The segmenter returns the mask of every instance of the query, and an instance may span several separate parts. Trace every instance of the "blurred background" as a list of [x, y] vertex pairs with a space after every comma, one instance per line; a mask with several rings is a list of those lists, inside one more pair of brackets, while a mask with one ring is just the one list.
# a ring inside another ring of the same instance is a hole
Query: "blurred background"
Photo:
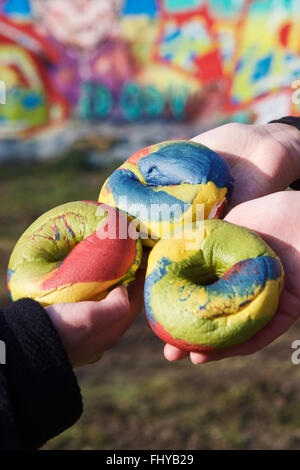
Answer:
[[[300, 115], [300, 1], [293, 0], [0, 0], [0, 308], [9, 304], [5, 283], [6, 269], [10, 253], [20, 235], [42, 213], [62, 203], [83, 199], [97, 200], [99, 191], [107, 176], [136, 150], [162, 140], [191, 137], [214, 126], [231, 121], [250, 123], [265, 122], [286, 115]], [[300, 449], [300, 368], [291, 363], [291, 342], [300, 337], [300, 325], [296, 326], [265, 350], [250, 357], [232, 359], [197, 367], [187, 362], [169, 364], [162, 358], [162, 343], [151, 333], [142, 314], [117, 347], [105, 355], [99, 364], [80, 369], [77, 374], [85, 401], [85, 413], [74, 427], [47, 444], [47, 449]]]

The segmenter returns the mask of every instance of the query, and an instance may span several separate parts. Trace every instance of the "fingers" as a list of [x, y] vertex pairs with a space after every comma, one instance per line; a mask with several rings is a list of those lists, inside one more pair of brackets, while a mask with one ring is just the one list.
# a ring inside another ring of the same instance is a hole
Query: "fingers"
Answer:
[[136, 279], [127, 289], [124, 287], [119, 287], [110, 292], [108, 296], [103, 300], [97, 303], [93, 310], [93, 317], [98, 325], [98, 330], [108, 330], [108, 335], [117, 338], [117, 342], [120, 338], [131, 325], [143, 308], [143, 290], [145, 278], [145, 270], [139, 269], [137, 272]]
[[69, 303], [52, 305], [46, 308], [49, 316], [56, 327], [67, 332], [73, 332], [77, 331], [80, 334], [90, 331], [102, 331], [114, 324], [119, 322], [130, 315], [131, 310], [128, 296], [127, 289], [123, 287], [118, 287], [108, 294], [104, 300], [96, 302], [92, 301], [88, 301], [76, 303]]
[[226, 215], [225, 220], [235, 224], [244, 226], [250, 229], [279, 240], [282, 243], [288, 243], [298, 250], [299, 241], [298, 232], [298, 215], [300, 208], [300, 200], [297, 192], [291, 191], [282, 191], [249, 201], [243, 203], [235, 207]]
[[114, 289], [102, 302], [102, 306], [104, 306], [106, 316], [108, 310], [116, 309], [113, 314], [110, 315], [111, 323], [121, 321], [123, 322], [124, 326], [129, 326], [143, 309], [144, 301], [143, 292], [146, 273], [147, 261], [149, 253], [147, 250], [143, 255], [141, 266], [137, 271], [135, 280], [127, 288], [121, 287]]
[[124, 287], [117, 287], [110, 292], [104, 300], [97, 302], [90, 302], [90, 312], [91, 322], [94, 328], [102, 330], [112, 325], [130, 317], [131, 311], [127, 289]]
[[192, 140], [207, 146], [216, 152], [227, 161], [231, 168], [231, 173], [235, 180], [235, 185], [232, 198], [232, 207], [245, 201], [257, 198], [278, 191], [283, 191], [298, 177], [300, 170], [299, 156], [300, 152], [300, 132], [291, 126], [280, 124], [256, 125], [250, 125], [231, 123], [196, 136]]
[[[217, 350], [213, 352], [194, 352], [190, 353], [190, 359], [193, 364], [203, 364], [209, 362], [215, 361], [230, 357], [245, 355], [249, 355], [263, 349], [288, 330], [291, 326], [299, 317], [299, 302], [289, 293], [284, 291], [281, 298], [278, 312], [267, 325], [252, 338], [242, 344], [223, 350]], [[170, 361], [177, 361], [186, 357], [188, 353], [166, 343], [164, 351], [165, 358]]]
[[240, 345], [220, 351], [205, 353], [191, 353], [190, 357], [192, 364], [200, 364], [220, 360], [229, 357], [252, 354], [264, 348], [275, 340], [291, 327], [291, 325], [295, 322], [295, 318], [283, 312], [280, 312], [275, 315], [268, 325], [267, 325], [251, 339]]
[[[252, 187], [254, 178], [252, 175], [254, 172], [256, 179], [259, 172], [255, 167], [255, 171], [252, 166], [248, 161], [246, 153], [249, 137], [254, 131], [251, 126], [235, 123], [231, 123], [219, 127], [199, 135], [195, 137], [191, 140], [208, 147], [216, 152], [228, 163], [231, 168], [231, 173], [236, 183], [234, 187], [230, 208], [246, 200], [250, 199], [252, 195], [256, 196], [255, 192]], [[249, 175], [246, 179], [245, 175]]]
[[[206, 146], [218, 153], [232, 166], [238, 162], [247, 143], [248, 132], [250, 128], [246, 125], [235, 123], [229, 123], [203, 133], [198, 135], [191, 139], [193, 141]], [[240, 137], [237, 139], [237, 135]]]
[[171, 362], [181, 360], [186, 357], [188, 356], [188, 352], [181, 350], [169, 344], [166, 344], [164, 348], [164, 355], [167, 360]]
[[119, 287], [112, 290], [105, 299], [97, 302], [90, 301], [75, 303], [56, 304], [47, 308], [48, 314], [62, 339], [66, 350], [73, 365], [74, 366], [82, 365], [90, 362], [94, 362], [95, 358], [100, 358], [103, 352], [117, 344], [124, 333], [132, 323], [142, 308], [143, 302], [143, 287], [145, 275], [145, 271], [141, 270], [137, 276], [136, 283], [129, 287], [129, 293], [125, 287]]
[[124, 333], [132, 322], [132, 317], [130, 304], [127, 289], [124, 287], [118, 287], [109, 293], [105, 299], [97, 302], [86, 302], [75, 304], [70, 304], [71, 308], [76, 306], [81, 317], [80, 337], [72, 335], [72, 343], [69, 350], [74, 352], [70, 355], [73, 359], [71, 363], [77, 366], [95, 362], [101, 358], [104, 352], [115, 346], [119, 341]]

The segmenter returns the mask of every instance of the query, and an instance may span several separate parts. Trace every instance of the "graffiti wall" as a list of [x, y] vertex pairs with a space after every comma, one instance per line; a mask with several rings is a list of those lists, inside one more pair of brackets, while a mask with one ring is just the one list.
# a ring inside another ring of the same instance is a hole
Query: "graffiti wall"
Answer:
[[297, 95], [297, 82], [300, 78], [300, 0], [49, 0], [0, 0], [0, 79], [6, 90], [6, 104], [0, 107], [0, 135], [31, 134], [72, 119], [90, 122], [136, 122], [157, 120], [196, 121], [212, 124], [232, 119], [252, 122], [271, 118], [281, 114], [297, 114], [299, 110]]

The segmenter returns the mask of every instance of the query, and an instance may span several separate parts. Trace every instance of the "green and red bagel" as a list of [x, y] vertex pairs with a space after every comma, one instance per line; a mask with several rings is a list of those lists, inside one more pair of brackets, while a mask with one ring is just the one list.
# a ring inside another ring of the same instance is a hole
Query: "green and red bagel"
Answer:
[[[80, 201], [62, 205], [46, 213], [34, 222], [26, 231], [19, 240], [14, 249], [9, 262], [7, 281], [11, 297], [14, 301], [24, 297], [30, 297], [44, 305], [63, 302], [76, 302], [86, 300], [99, 300], [105, 297], [112, 288], [118, 285], [126, 285], [134, 279], [141, 260], [142, 250], [141, 241], [127, 236], [119, 237], [119, 229], [121, 222], [123, 229], [128, 227], [128, 219], [113, 208], [106, 205], [91, 201]], [[114, 230], [112, 236], [103, 237], [112, 226]]]

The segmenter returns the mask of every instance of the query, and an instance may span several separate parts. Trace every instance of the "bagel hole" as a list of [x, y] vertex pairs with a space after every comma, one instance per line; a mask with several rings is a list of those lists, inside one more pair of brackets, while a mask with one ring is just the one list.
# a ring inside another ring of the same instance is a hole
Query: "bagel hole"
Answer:
[[193, 283], [202, 286], [206, 286], [214, 283], [218, 281], [219, 277], [213, 268], [206, 267], [202, 266], [188, 266], [181, 270], [181, 274], [184, 279], [187, 279]]

